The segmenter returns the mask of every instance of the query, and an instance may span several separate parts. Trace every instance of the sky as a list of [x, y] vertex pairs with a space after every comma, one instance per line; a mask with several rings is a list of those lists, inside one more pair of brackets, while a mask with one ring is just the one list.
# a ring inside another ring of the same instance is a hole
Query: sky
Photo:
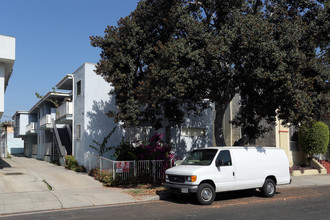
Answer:
[[116, 26], [119, 19], [129, 15], [136, 7], [139, 0], [23, 0], [0, 0], [1, 9], [0, 18], [0, 34], [16, 37], [16, 58], [12, 74], [5, 95], [5, 111], [0, 121], [11, 120], [14, 113], [19, 110], [30, 110], [38, 100], [35, 94], [37, 92], [44, 95], [52, 89], [65, 75], [73, 72], [85, 62], [93, 63], [97, 63], [100, 58], [100, 48], [95, 48], [91, 46], [89, 36], [104, 36], [104, 31], [107, 25]]

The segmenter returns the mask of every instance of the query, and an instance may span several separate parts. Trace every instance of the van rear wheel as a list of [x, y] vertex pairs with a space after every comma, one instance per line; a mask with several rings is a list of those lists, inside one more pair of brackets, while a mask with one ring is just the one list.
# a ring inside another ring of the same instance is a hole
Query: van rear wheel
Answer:
[[203, 205], [208, 205], [212, 204], [212, 203], [215, 199], [215, 191], [213, 186], [207, 183], [202, 183], [198, 188], [197, 194], [197, 198], [200, 204]]
[[261, 190], [265, 196], [269, 198], [274, 196], [276, 192], [276, 186], [275, 182], [271, 179], [266, 179], [262, 188], [261, 189]]

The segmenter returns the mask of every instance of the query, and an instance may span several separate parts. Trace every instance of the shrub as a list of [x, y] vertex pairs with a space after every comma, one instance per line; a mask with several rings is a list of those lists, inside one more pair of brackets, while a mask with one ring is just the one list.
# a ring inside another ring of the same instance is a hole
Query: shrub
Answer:
[[120, 145], [117, 146], [115, 151], [115, 155], [117, 159], [117, 161], [132, 160], [136, 160], [138, 159], [137, 154], [137, 149], [131, 144], [122, 140], [120, 144]]
[[86, 168], [83, 166], [80, 165], [74, 168], [72, 169], [76, 172], [86, 172]]
[[95, 169], [91, 169], [88, 174], [90, 176], [94, 177], [96, 174], [97, 173], [101, 170], [98, 168], [93, 168]]
[[108, 187], [113, 185], [113, 177], [111, 172], [104, 170], [101, 171], [99, 168], [95, 168], [90, 170], [89, 173], [90, 176], [94, 177], [94, 179], [99, 181], [103, 183], [103, 185]]
[[163, 136], [164, 135], [158, 134], [154, 134], [156, 135], [152, 136], [149, 143], [145, 145], [140, 144], [137, 148], [138, 158], [141, 160], [163, 160], [167, 161], [174, 158], [174, 155], [173, 148], [170, 143], [168, 143], [162, 140]]
[[321, 153], [326, 153], [328, 144], [329, 144], [329, 130], [328, 126], [321, 122], [316, 122], [312, 124], [307, 126], [301, 126], [299, 129], [298, 134], [298, 138], [299, 144], [303, 152], [310, 156], [314, 154]]
[[70, 155], [66, 155], [65, 158], [65, 168], [73, 170], [74, 169], [78, 166], [78, 163], [74, 157], [75, 156]]
[[173, 148], [170, 143], [168, 143], [162, 140], [163, 136], [159, 134], [155, 134], [155, 135], [151, 137], [149, 143], [145, 144], [140, 144], [136, 147], [129, 143], [122, 141], [120, 145], [116, 147], [115, 157], [116, 156], [117, 157], [117, 161], [126, 160], [163, 160], [168, 161], [171, 159], [173, 159], [175, 155], [173, 151]]

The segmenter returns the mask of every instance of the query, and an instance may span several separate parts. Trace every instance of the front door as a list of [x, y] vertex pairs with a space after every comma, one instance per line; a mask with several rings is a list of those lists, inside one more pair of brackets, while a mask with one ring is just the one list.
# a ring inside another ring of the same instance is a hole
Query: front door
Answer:
[[215, 178], [216, 182], [216, 190], [217, 192], [234, 190], [236, 182], [235, 177], [234, 167], [232, 162], [231, 155], [229, 150], [221, 150], [219, 154], [218, 155], [216, 162], [217, 166], [217, 173]]

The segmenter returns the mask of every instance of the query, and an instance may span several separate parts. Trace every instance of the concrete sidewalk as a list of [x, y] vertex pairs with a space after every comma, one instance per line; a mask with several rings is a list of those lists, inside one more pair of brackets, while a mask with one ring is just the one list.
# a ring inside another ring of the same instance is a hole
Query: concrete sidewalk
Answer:
[[[26, 212], [66, 208], [83, 207], [105, 205], [112, 204], [131, 203], [152, 200], [160, 198], [156, 195], [152, 196], [134, 197], [128, 194], [125, 189], [104, 187], [101, 183], [84, 173], [78, 173], [50, 163], [30, 158], [12, 156], [12, 159], [0, 159], [0, 215], [4, 214]], [[52, 191], [48, 187], [48, 185], [52, 187]]]
[[[113, 188], [107, 188], [102, 186], [102, 184], [86, 174], [79, 173], [42, 161], [30, 158], [12, 156], [12, 159], [0, 159], [0, 215], [6, 214], [69, 208], [98, 206], [103, 205], [132, 203], [159, 199], [159, 195], [133, 197], [127, 193], [127, 189]], [[330, 185], [330, 175], [318, 175], [314, 176], [306, 176], [294, 177], [291, 185], [278, 186], [278, 188], [303, 187], [313, 186]], [[52, 187], [52, 190], [48, 189], [48, 185]]]

